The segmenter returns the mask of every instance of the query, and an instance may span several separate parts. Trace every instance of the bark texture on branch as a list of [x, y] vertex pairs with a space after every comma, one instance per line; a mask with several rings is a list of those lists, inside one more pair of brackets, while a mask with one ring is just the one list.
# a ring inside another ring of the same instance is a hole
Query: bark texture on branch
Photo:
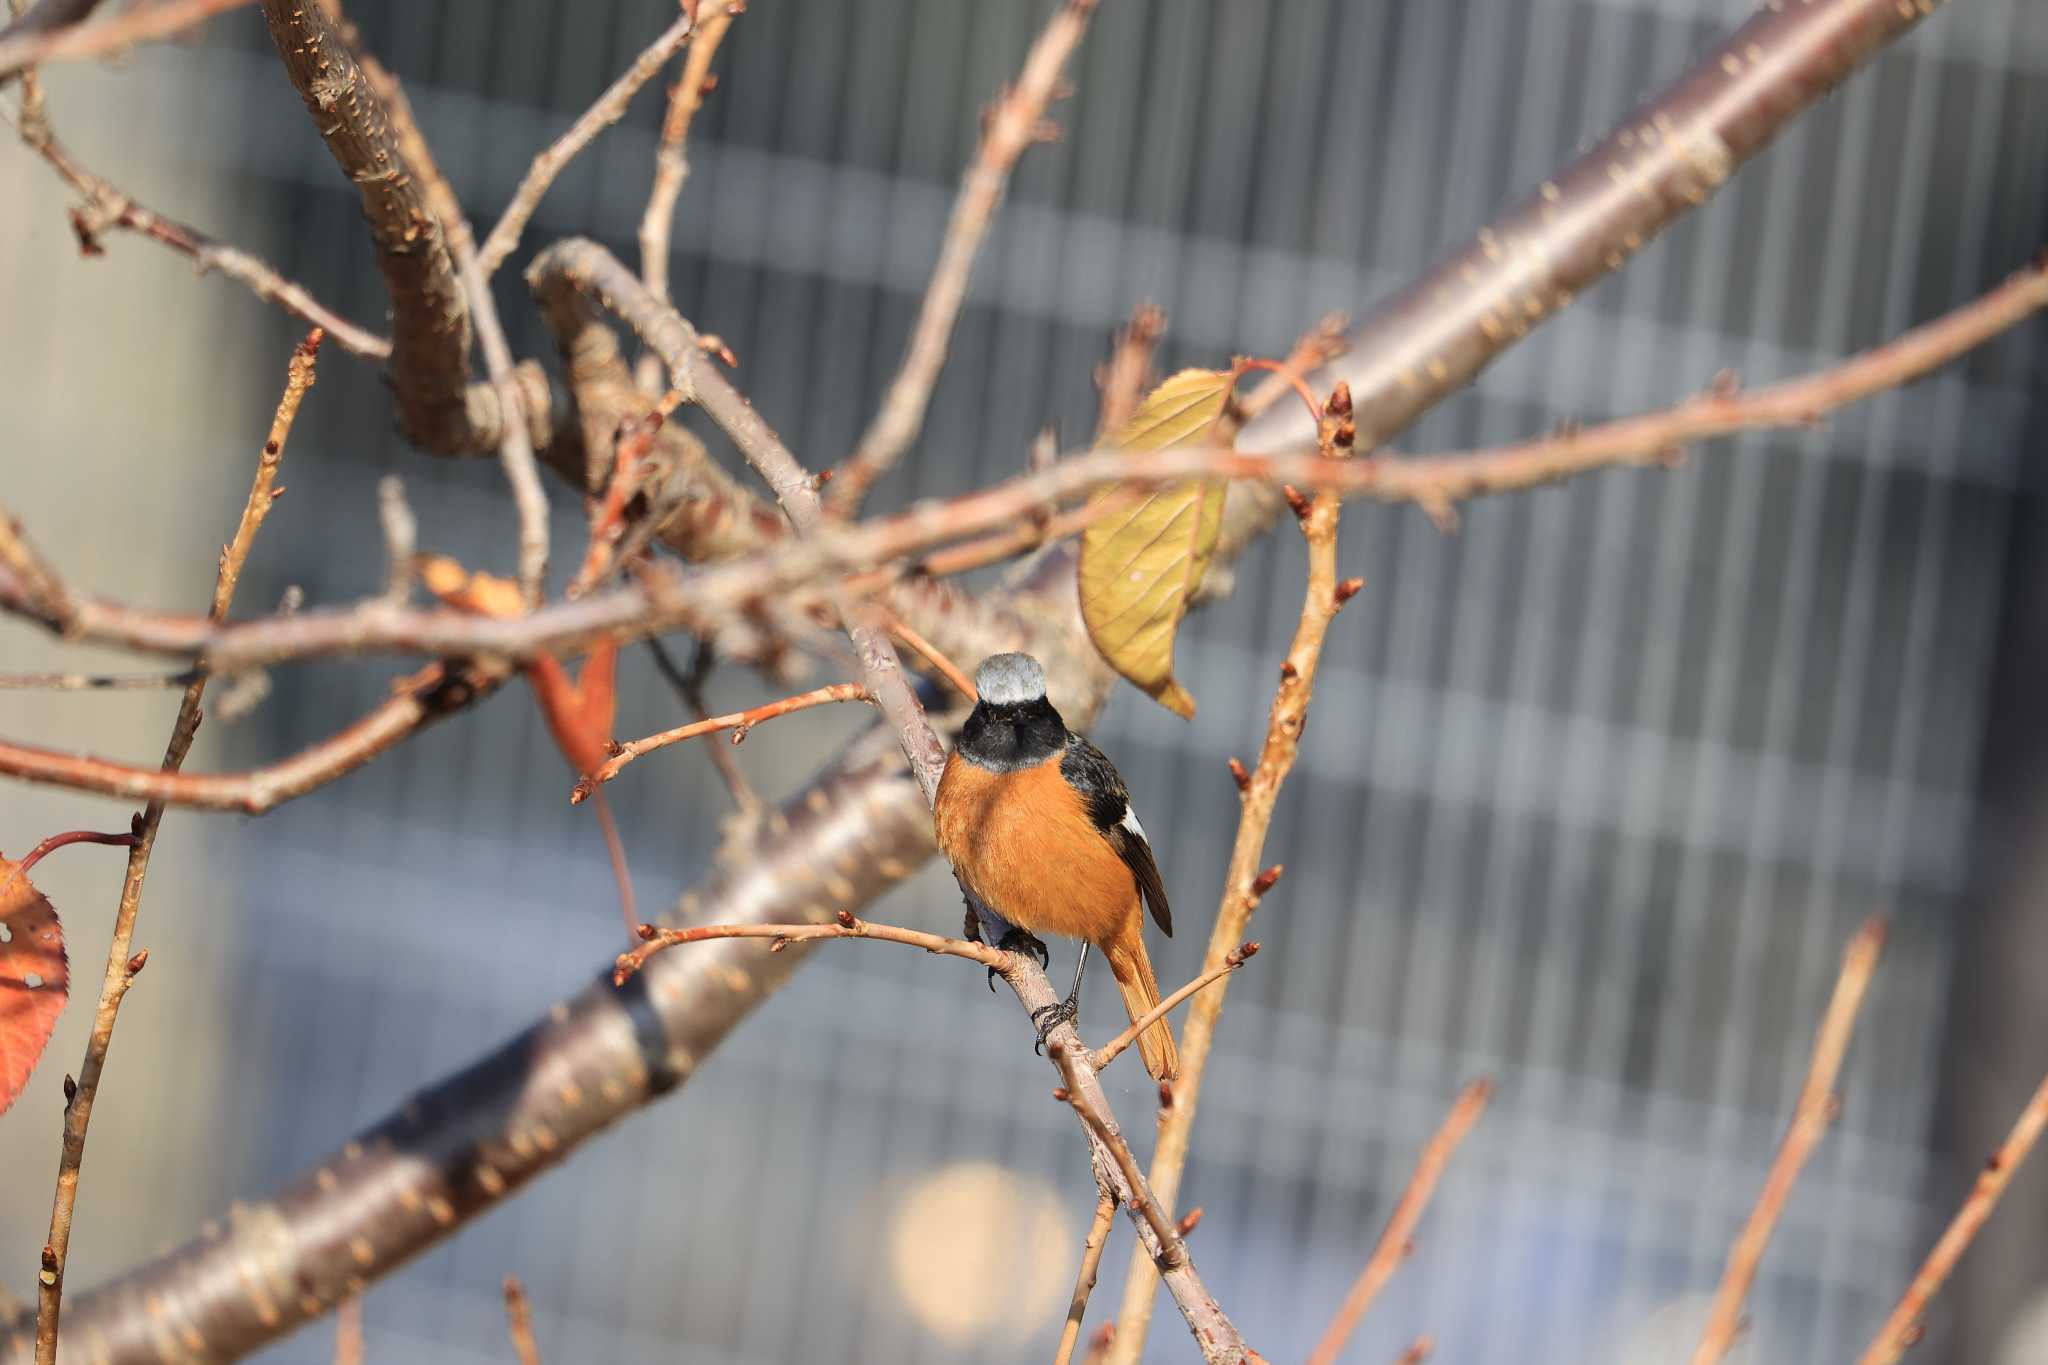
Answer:
[[402, 430], [415, 445], [439, 455], [481, 455], [495, 452], [499, 444], [499, 402], [490, 385], [472, 383], [469, 362], [472, 333], [468, 308], [424, 176], [405, 156], [387, 108], [333, 16], [319, 0], [261, 0], [264, 18], [286, 70], [334, 159], [359, 192], [392, 308], [392, 351], [388, 370]]

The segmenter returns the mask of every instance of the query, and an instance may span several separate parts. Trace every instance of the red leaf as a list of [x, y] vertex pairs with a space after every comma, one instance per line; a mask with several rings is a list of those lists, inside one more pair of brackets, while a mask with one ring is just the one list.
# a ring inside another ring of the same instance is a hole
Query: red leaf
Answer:
[[45, 1048], [68, 997], [69, 976], [60, 923], [51, 904], [18, 869], [17, 864], [0, 857], [0, 1114], [10, 1107], [21, 1092]]

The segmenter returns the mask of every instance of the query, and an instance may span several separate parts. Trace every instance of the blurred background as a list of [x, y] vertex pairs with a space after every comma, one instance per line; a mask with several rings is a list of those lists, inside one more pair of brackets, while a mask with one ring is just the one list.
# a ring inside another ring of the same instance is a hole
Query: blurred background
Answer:
[[[1208, 1210], [1193, 1246], [1210, 1284], [1269, 1359], [1299, 1360], [1337, 1304], [1460, 1082], [1490, 1072], [1500, 1091], [1347, 1359], [1383, 1360], [1426, 1330], [1446, 1361], [1643, 1363], [1682, 1358], [1785, 1122], [1846, 936], [1875, 911], [1893, 934], [1843, 1079], [1844, 1112], [1799, 1186], [1753, 1296], [1749, 1362], [1844, 1360], [1862, 1347], [2048, 1062], [2048, 573], [2039, 453], [2048, 436], [2048, 334], [2039, 320], [1915, 388], [1848, 411], [1823, 429], [1716, 444], [1678, 472], [1618, 473], [1469, 507], [1455, 537], [1408, 509], [1348, 512], [1343, 559], [1368, 585], [1333, 633], [1309, 743], [1268, 848], [1290, 871], [1254, 924], [1268, 951], [1234, 980], [1182, 1201]], [[981, 267], [924, 438], [875, 503], [960, 490], [1016, 471], [1042, 424], [1076, 444], [1093, 429], [1092, 368], [1135, 303], [1167, 309], [1166, 367], [1277, 353], [1327, 310], [1361, 311], [1569, 157], [1746, 15], [1734, 0], [1105, 1], [1073, 69], [1063, 144], [1029, 152]], [[1019, 1361], [1049, 1358], [1094, 1195], [1083, 1148], [1009, 1007], [959, 964], [855, 946], [821, 952], [682, 1089], [367, 1296], [370, 1360], [505, 1360], [500, 1277], [524, 1276], [550, 1361]], [[269, 1188], [577, 989], [617, 951], [615, 895], [597, 830], [520, 688], [262, 821], [174, 812], [160, 844], [139, 932], [153, 965], [127, 1003], [88, 1156], [70, 1284], [92, 1286]], [[2048, 242], [2048, 27], [2038, 2], [1970, 0], [1939, 13], [1680, 226], [1409, 434], [1406, 451], [1488, 443], [1671, 402], [1728, 367], [1755, 384], [1812, 370], [1978, 294]], [[813, 468], [844, 456], [895, 365], [984, 105], [1017, 70], [1047, 2], [754, 0], [718, 59], [723, 81], [697, 122], [674, 246], [678, 304], [738, 352], [741, 384]], [[0, 494], [74, 583], [164, 609], [201, 607], [300, 327], [139, 239], [79, 258], [57, 179], [9, 138], [0, 153]], [[78, 157], [151, 206], [264, 255], [347, 315], [376, 326], [384, 304], [359, 212], [248, 10], [217, 19], [200, 40], [50, 73], [52, 121]], [[490, 222], [529, 162], [675, 12], [660, 0], [351, 0], [347, 10], [400, 77], [472, 216]], [[1186, 724], [1124, 688], [1098, 728], [1159, 847], [1183, 934], [1156, 956], [1169, 983], [1197, 968], [1238, 808], [1223, 760], [1253, 753], [1301, 589], [1297, 538], [1275, 535], [1240, 565], [1236, 595], [1190, 621], [1179, 655], [1201, 711]], [[403, 447], [380, 376], [330, 347], [239, 604], [342, 603], [382, 582], [376, 478], [404, 477], [429, 547], [509, 570], [512, 513], [493, 462], [438, 462]], [[1943, 1299], [1920, 1361], [2048, 1363], [2048, 1170], [2028, 1170]], [[518, 280], [531, 248], [579, 232], [633, 255], [661, 107], [652, 91], [554, 189], [497, 288], [516, 351], [553, 357]], [[666, 902], [708, 868], [728, 801], [703, 756], [682, 748], [641, 761], [612, 788], [644, 902]], [[41, 1072], [0, 1130], [0, 1282], [29, 1289], [46, 1223], [64, 1071], [75, 1068], [91, 1010], [74, 999]], [[381, 694], [389, 664], [286, 669], [254, 715], [203, 731], [192, 767], [249, 766], [299, 748]], [[172, 694], [0, 694], [0, 733], [148, 764], [160, 755]], [[120, 857], [86, 849], [43, 865], [89, 1000], [117, 893]], [[738, 755], [764, 794], [789, 792], [867, 716], [828, 709], [764, 726]], [[116, 803], [0, 786], [0, 849], [127, 818]], [[678, 705], [638, 650], [626, 660], [619, 732], [674, 725]], [[958, 894], [931, 868], [875, 915], [951, 932]], [[5, 627], [5, 668], [124, 666]], [[1115, 1311], [1130, 1235], [1119, 1221], [1089, 1326]], [[1129, 1066], [1112, 1091], [1137, 1132], [1150, 1088]], [[261, 1358], [327, 1360], [330, 1322]], [[1186, 1336], [1163, 1306], [1149, 1358], [1188, 1359]], [[772, 685], [726, 669], [713, 703], [762, 700]], [[1105, 974], [1084, 1005], [1092, 1035], [1119, 1022]], [[557, 544], [582, 544], [580, 516], [556, 484]]]

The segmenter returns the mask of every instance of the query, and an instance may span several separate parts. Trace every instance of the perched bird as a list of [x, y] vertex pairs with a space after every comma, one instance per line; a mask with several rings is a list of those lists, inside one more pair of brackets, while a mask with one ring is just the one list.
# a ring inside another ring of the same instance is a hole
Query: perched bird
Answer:
[[[1133, 1023], [1158, 1004], [1160, 991], [1142, 938], [1145, 906], [1166, 934], [1172, 935], [1171, 912], [1153, 853], [1116, 768], [1089, 740], [1071, 732], [1046, 696], [1044, 669], [1029, 655], [1008, 652], [985, 659], [974, 678], [979, 698], [946, 765], [934, 807], [938, 839], [968, 899], [967, 934], [994, 938], [1005, 948], [1027, 947], [1044, 960], [1043, 932], [1082, 940], [1073, 991], [1062, 1005], [1041, 1010], [1040, 1037], [1074, 1014], [1089, 945], [1104, 952]], [[1156, 1079], [1173, 1079], [1179, 1060], [1170, 1026], [1161, 1018], [1138, 1039], [1145, 1068]]]

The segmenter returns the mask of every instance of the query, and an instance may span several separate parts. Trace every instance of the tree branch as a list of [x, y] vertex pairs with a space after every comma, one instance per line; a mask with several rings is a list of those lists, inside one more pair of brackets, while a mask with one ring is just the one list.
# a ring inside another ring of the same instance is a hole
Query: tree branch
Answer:
[[1816, 1037], [1811, 1062], [1790, 1124], [1754, 1208], [1734, 1242], [1700, 1342], [1691, 1359], [1693, 1365], [1716, 1365], [1732, 1346], [1742, 1327], [1742, 1310], [1764, 1252], [1804, 1164], [1840, 1108], [1834, 1087], [1862, 1002], [1884, 946], [1886, 927], [1882, 918], [1872, 917], [1852, 937], [1833, 993]]
[[979, 151], [963, 177], [936, 263], [901, 365], [865, 434], [836, 472], [827, 502], [834, 515], [847, 516], [856, 512], [872, 485], [898, 460], [920, 432], [933, 388], [943, 365], [976, 259], [1007, 186], [1011, 171], [1028, 146], [1057, 137], [1057, 127], [1046, 123], [1046, 109], [1061, 87], [1065, 65], [1085, 33], [1097, 0], [1064, 0], [1032, 47], [1017, 81], [986, 114]]
[[642, 278], [652, 296], [668, 303], [669, 258], [674, 208], [689, 171], [685, 152], [690, 125], [715, 82], [709, 66], [740, 8], [723, 0], [712, 0], [709, 13], [702, 13], [679, 80], [671, 91], [656, 153], [655, 175], [639, 230]]
[[727, 730], [734, 731], [732, 742], [738, 744], [753, 727], [772, 718], [822, 705], [847, 701], [872, 701], [866, 686], [860, 683], [836, 683], [737, 712], [702, 719], [616, 746], [617, 750], [600, 768], [576, 782], [571, 798], [572, 803], [582, 803], [599, 785], [613, 780], [624, 767], [646, 753], [681, 742]]
[[142, 42], [167, 37], [225, 10], [247, 4], [251, 0], [163, 0], [159, 3], [135, 7], [118, 17], [93, 26], [83, 23], [100, 0], [47, 0], [0, 32], [0, 87], [23, 69], [50, 62], [103, 56]]
[[1411, 1178], [1396, 1204], [1377, 1245], [1308, 1360], [1308, 1365], [1334, 1365], [1364, 1314], [1398, 1268], [1411, 1255], [1414, 1232], [1453, 1153], [1483, 1113], [1491, 1095], [1492, 1081], [1482, 1078], [1465, 1085], [1438, 1131], [1426, 1144]]
[[[125, 879], [114, 926], [99, 1000], [75, 1090], [70, 1092], [64, 1114], [62, 1146], [47, 1240], [43, 1248], [34, 1331], [36, 1365], [55, 1365], [68, 1248], [88, 1129], [120, 1007], [147, 954], [131, 956], [135, 924], [153, 847], [167, 807], [154, 800], [136, 817]], [[282, 453], [304, 395], [312, 387], [321, 335], [316, 328], [295, 351], [234, 537], [221, 551], [210, 610], [213, 620], [226, 618], [248, 551], [273, 502], [271, 490]], [[196, 678], [186, 686], [161, 767], [173, 773], [182, 765], [199, 726], [206, 677]]]
[[1101, 1188], [1089, 1231], [1084, 1241], [1083, 1252], [1061, 1337], [1054, 1360], [1054, 1365], [1070, 1365], [1077, 1344], [1087, 1305], [1097, 1279], [1100, 1262], [1117, 1207], [1117, 1201], [1104, 1174], [1098, 1170], [1098, 1183]]
[[500, 402], [493, 387], [470, 382], [471, 315], [446, 242], [443, 220], [430, 199], [431, 168], [417, 164], [398, 138], [388, 100], [376, 89], [330, 8], [316, 0], [261, 0], [266, 23], [287, 72], [334, 159], [360, 193], [394, 317], [389, 373], [401, 426], [409, 440], [424, 450], [444, 455], [477, 455], [497, 450], [502, 439]]
[[2044, 1079], [2017, 1118], [2007, 1138], [1987, 1160], [1969, 1196], [1926, 1259], [1880, 1332], [1860, 1359], [1858, 1365], [1894, 1365], [1920, 1338], [1928, 1306], [1995, 1206], [2014, 1174], [2030, 1153], [2048, 1123], [2048, 1077]]
[[663, 31], [561, 137], [537, 156], [496, 225], [480, 246], [479, 262], [483, 276], [488, 278], [512, 251], [548, 188], [568, 164], [605, 130], [618, 121], [642, 86], [655, 76], [692, 35], [695, 20], [687, 7], [681, 17]]

